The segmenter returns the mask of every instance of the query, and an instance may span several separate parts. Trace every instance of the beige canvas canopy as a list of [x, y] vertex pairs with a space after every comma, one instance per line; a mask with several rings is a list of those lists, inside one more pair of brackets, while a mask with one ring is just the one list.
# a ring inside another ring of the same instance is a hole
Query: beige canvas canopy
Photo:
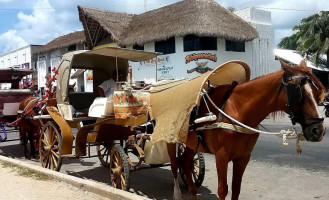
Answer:
[[[150, 96], [150, 110], [151, 118], [157, 122], [152, 136], [152, 142], [157, 142], [164, 141], [168, 143], [182, 142], [186, 142], [189, 124], [190, 115], [194, 106], [199, 105], [201, 96], [200, 93], [203, 88], [208, 88], [207, 83], [209, 79], [211, 85], [216, 86], [230, 84], [234, 81], [236, 81], [240, 84], [250, 80], [250, 69], [248, 65], [241, 61], [230, 61], [219, 66], [212, 71], [193, 79], [182, 80], [181, 82], [176, 82], [152, 88]], [[176, 84], [178, 86], [171, 87]], [[168, 89], [162, 90], [165, 88], [170, 88]]]
[[123, 74], [127, 74], [128, 68], [129, 66], [128, 61], [146, 61], [156, 57], [157, 53], [153, 52], [149, 52], [127, 49], [116, 47], [106, 47], [93, 50], [80, 50], [68, 53], [63, 55], [61, 62], [59, 66], [59, 73], [57, 77], [57, 84], [56, 97], [59, 109], [64, 117], [70, 118], [71, 115], [69, 107], [68, 93], [69, 81], [71, 73], [70, 72], [72, 68], [78, 69], [82, 69], [86, 70], [88, 69], [93, 70], [94, 82], [94, 87], [98, 85], [103, 81], [111, 78], [112, 72], [117, 69], [123, 73]]

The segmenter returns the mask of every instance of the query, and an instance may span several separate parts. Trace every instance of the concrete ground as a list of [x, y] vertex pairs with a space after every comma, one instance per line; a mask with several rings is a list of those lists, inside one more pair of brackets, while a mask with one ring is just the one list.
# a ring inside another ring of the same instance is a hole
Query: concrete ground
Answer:
[[[311, 143], [305, 142], [301, 143], [304, 152], [300, 155], [296, 154], [294, 141], [290, 141], [287, 147], [282, 146], [282, 139], [274, 136], [261, 135], [254, 149], [251, 160], [247, 168], [243, 179], [240, 199], [255, 200], [261, 199], [276, 200], [290, 200], [329, 199], [329, 140], [327, 134], [322, 142], [318, 143]], [[141, 170], [133, 171], [130, 173], [131, 187], [130, 192], [154, 199], [172, 199], [174, 185], [170, 167], [150, 168], [144, 165]], [[110, 178], [108, 170], [100, 165], [98, 158], [94, 156], [77, 159], [64, 159], [61, 173], [68, 174], [73, 176], [108, 184]], [[204, 154], [206, 163], [206, 168], [205, 179], [202, 185], [198, 190], [198, 195], [201, 200], [209, 200], [218, 199], [217, 194], [217, 176], [214, 156], [209, 154]], [[38, 166], [41, 166], [37, 159], [27, 160], [23, 157], [18, 141], [9, 141], [5, 143], [0, 143], [0, 154]], [[270, 119], [265, 119], [262, 124], [272, 131], [278, 131], [282, 129], [287, 129], [291, 124], [287, 117], [279, 118], [274, 121]], [[11, 193], [19, 192], [20, 184], [12, 185], [8, 184], [8, 187], [2, 190]], [[229, 165], [228, 178], [229, 190], [228, 199], [230, 199], [231, 191], [230, 185], [232, 173], [232, 164]], [[3, 189], [7, 183], [13, 182], [11, 177], [7, 178], [3, 175], [0, 180]], [[49, 188], [45, 183], [38, 187], [32, 187], [27, 191], [38, 190], [44, 191]], [[185, 199], [188, 199], [188, 192], [182, 182], [180, 185]], [[83, 190], [72, 196], [82, 197], [86, 197]], [[26, 185], [34, 185], [37, 181], [32, 178]], [[329, 118], [326, 118], [324, 122], [328, 130], [329, 124]], [[12, 173], [7, 171], [0, 171], [5, 174]], [[17, 139], [17, 135], [13, 134], [10, 136]], [[95, 155], [94, 146], [92, 149], [92, 155]], [[22, 199], [17, 197], [14, 194], [13, 199]], [[61, 193], [57, 190], [59, 197], [61, 197]], [[59, 188], [66, 188], [65, 184]], [[88, 199], [89, 192], [86, 198]]]

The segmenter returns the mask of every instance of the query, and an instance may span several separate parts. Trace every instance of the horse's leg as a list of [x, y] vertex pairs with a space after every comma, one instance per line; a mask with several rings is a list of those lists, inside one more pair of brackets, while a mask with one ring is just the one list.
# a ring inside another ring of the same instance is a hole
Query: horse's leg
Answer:
[[182, 199], [181, 191], [180, 191], [178, 179], [177, 172], [178, 166], [178, 162], [176, 156], [176, 145], [177, 144], [167, 143], [168, 152], [171, 162], [171, 168], [174, 178], [174, 194], [173, 198], [174, 200], [178, 200]]
[[239, 197], [241, 186], [242, 178], [247, 165], [250, 159], [250, 154], [247, 156], [243, 157], [239, 159], [233, 160], [233, 171], [232, 190], [232, 200], [237, 200]]
[[222, 149], [218, 151], [215, 156], [216, 156], [216, 163], [218, 178], [218, 195], [220, 199], [221, 200], [225, 200], [226, 197], [228, 192], [227, 177], [227, 173], [229, 158], [229, 156], [225, 149]]
[[182, 165], [183, 167], [183, 171], [185, 175], [186, 181], [188, 185], [190, 193], [191, 193], [192, 197], [191, 199], [198, 199], [197, 194], [197, 188], [194, 183], [192, 177], [193, 163], [194, 165], [193, 160], [196, 153], [194, 150], [187, 147], [186, 147], [185, 151], [183, 155]]
[[31, 129], [27, 131], [28, 139], [28, 140], [30, 144], [30, 151], [31, 151], [30, 155], [34, 158], [35, 158], [35, 151], [33, 139], [34, 138], [33, 135], [33, 131], [34, 131], [32, 127]]
[[23, 147], [24, 151], [25, 158], [30, 159], [29, 155], [28, 154], [27, 143], [28, 141], [27, 136], [27, 132], [26, 127], [22, 126], [20, 127], [19, 128], [19, 134], [21, 143]]

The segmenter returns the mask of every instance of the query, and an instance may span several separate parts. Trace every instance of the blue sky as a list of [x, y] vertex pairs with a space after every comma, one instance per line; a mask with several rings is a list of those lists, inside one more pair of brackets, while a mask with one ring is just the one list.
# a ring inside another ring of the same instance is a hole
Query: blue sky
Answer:
[[[147, 10], [153, 9], [177, 2], [178, 0], [99, 0], [0, 0], [0, 55], [11, 51], [29, 44], [45, 44], [57, 37], [77, 30], [82, 30], [82, 25], [78, 18], [77, 5], [80, 5], [122, 12], [138, 14], [145, 11], [144, 4], [145, 1]], [[328, 0], [270, 0], [215, 0], [224, 7], [232, 7], [239, 9], [250, 7], [257, 7], [269, 10], [272, 14], [272, 22], [275, 28], [275, 43], [277, 44], [281, 38], [292, 34], [292, 26], [299, 24], [301, 19], [322, 10], [329, 10], [329, 5]]]

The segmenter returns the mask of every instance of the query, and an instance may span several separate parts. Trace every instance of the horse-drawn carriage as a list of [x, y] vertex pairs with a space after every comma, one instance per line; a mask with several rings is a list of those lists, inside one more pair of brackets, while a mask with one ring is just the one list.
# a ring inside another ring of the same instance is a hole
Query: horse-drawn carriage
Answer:
[[[29, 119], [39, 121], [42, 128], [40, 132], [39, 147], [40, 160], [43, 167], [59, 171], [64, 157], [79, 157], [87, 154], [87, 143], [93, 143], [97, 145], [98, 156], [102, 164], [111, 167], [111, 182], [114, 187], [126, 190], [129, 186], [129, 170], [137, 167], [144, 161], [149, 164], [162, 164], [165, 159], [161, 159], [162, 163], [156, 159], [152, 158], [152, 154], [161, 148], [154, 145], [163, 142], [167, 145], [168, 153], [163, 149], [164, 155], [169, 155], [174, 178], [175, 199], [180, 199], [180, 193], [177, 178], [177, 167], [181, 169], [183, 181], [185, 178], [193, 198], [197, 198], [196, 187], [201, 185], [204, 177], [204, 161], [201, 153], [196, 154], [196, 150], [215, 154], [218, 177], [218, 197], [225, 199], [228, 191], [227, 184], [227, 170], [228, 162], [233, 161], [233, 168], [232, 199], [238, 199], [243, 173], [249, 161], [251, 153], [259, 135], [263, 131], [256, 130], [259, 123], [272, 112], [283, 111], [289, 114], [293, 124], [300, 123], [303, 130], [303, 136], [309, 141], [321, 141], [325, 132], [323, 120], [317, 111], [317, 103], [323, 100], [324, 88], [317, 78], [307, 69], [304, 61], [300, 66], [294, 67], [282, 63], [282, 70], [259, 78], [249, 82], [250, 70], [246, 63], [239, 61], [228, 62], [201, 76], [191, 79], [178, 80], [171, 82], [157, 84], [148, 89], [136, 90], [129, 84], [122, 90], [115, 91], [113, 95], [104, 99], [96, 98], [95, 92], [87, 93], [74, 92], [70, 94], [68, 90], [71, 69], [86, 69], [93, 70], [94, 81], [93, 90], [103, 81], [109, 78], [113, 70], [120, 70], [127, 74], [128, 68], [128, 60], [139, 61], [149, 60], [157, 55], [154, 53], [107, 47], [89, 51], [76, 51], [64, 55], [57, 73], [56, 103], [51, 99], [41, 101], [38, 105], [47, 101], [46, 106]], [[184, 142], [186, 146], [179, 146], [178, 160], [176, 152], [178, 142]], [[285, 137], [289, 135], [285, 131], [277, 134]], [[75, 142], [75, 154], [71, 153]], [[155, 153], [156, 158], [162, 157]], [[75, 134], [71, 129], [77, 129]], [[131, 159], [133, 154], [137, 159]], [[151, 156], [150, 161], [145, 157]]]
[[0, 69], [0, 83], [8, 85], [9, 86], [3, 86], [7, 88], [0, 89], [0, 127], [2, 131], [3, 138], [0, 133], [0, 142], [7, 140], [7, 133], [5, 127], [5, 123], [13, 121], [17, 116], [18, 107], [21, 101], [30, 96], [32, 96], [32, 93], [30, 89], [19, 89], [19, 83], [22, 79], [24, 77], [33, 73], [33, 70], [27, 69], [22, 69], [9, 68], [5, 69]]
[[[165, 143], [161, 145], [154, 146], [150, 140], [154, 124], [149, 118], [148, 110], [149, 100], [149, 94], [148, 89], [143, 89], [132, 86], [131, 82], [125, 82], [122, 90], [115, 90], [114, 94], [109, 97], [98, 97], [96, 92], [97, 86], [105, 80], [109, 79], [115, 70], [128, 75], [129, 60], [134, 61], [146, 61], [156, 57], [156, 53], [117, 48], [105, 48], [88, 51], [79, 51], [68, 53], [64, 55], [57, 72], [56, 100], [58, 104], [47, 105], [45, 111], [39, 115], [32, 116], [30, 120], [39, 121], [42, 128], [40, 133], [39, 146], [40, 161], [43, 167], [59, 171], [64, 157], [79, 157], [87, 154], [87, 148], [90, 152], [90, 144], [96, 144], [97, 153], [102, 165], [109, 167], [111, 172], [111, 182], [114, 187], [125, 190], [129, 187], [129, 171], [135, 169], [143, 163], [155, 166], [162, 165], [170, 162]], [[82, 70], [93, 70], [93, 92], [69, 92], [69, 82], [73, 69]], [[197, 153], [195, 158], [194, 165], [194, 179], [197, 186], [201, 185], [204, 177], [205, 169], [204, 159], [201, 153]], [[182, 154], [184, 150], [184, 145], [180, 144], [178, 154]]]

